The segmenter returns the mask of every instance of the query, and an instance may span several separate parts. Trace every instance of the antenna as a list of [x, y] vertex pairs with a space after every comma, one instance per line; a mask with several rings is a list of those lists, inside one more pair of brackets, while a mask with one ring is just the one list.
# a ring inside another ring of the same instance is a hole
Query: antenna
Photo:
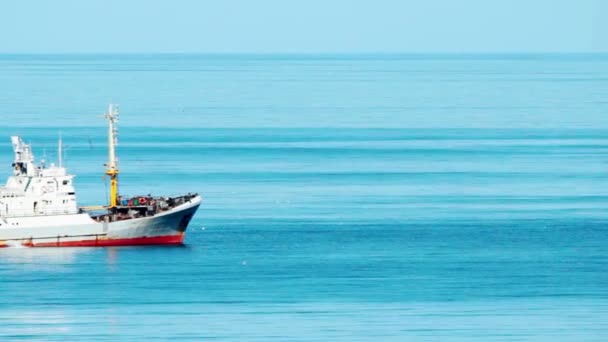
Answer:
[[42, 169], [46, 168], [46, 161], [47, 157], [46, 152], [46, 148], [43, 148], [43, 154], [40, 164]]
[[62, 135], [60, 131], [59, 135], [58, 144], [58, 165], [60, 168], [63, 167], [63, 150]]

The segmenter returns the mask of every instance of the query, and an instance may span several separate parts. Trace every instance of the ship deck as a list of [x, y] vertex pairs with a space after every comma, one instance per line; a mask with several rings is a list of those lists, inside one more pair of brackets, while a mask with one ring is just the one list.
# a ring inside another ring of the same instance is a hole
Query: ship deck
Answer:
[[188, 194], [183, 196], [173, 197], [163, 197], [141, 196], [132, 197], [128, 200], [121, 202], [122, 204], [114, 207], [104, 206], [92, 206], [79, 208], [84, 212], [87, 212], [96, 222], [113, 222], [145, 217], [150, 217], [170, 210], [189, 201], [199, 194]]

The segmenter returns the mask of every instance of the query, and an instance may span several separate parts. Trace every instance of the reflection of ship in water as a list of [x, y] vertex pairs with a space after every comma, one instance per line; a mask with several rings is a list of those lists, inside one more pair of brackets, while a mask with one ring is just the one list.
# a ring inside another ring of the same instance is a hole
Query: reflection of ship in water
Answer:
[[56, 273], [65, 271], [70, 273], [74, 264], [78, 263], [83, 256], [92, 255], [96, 257], [101, 257], [101, 264], [106, 266], [108, 270], [116, 270], [121, 257], [120, 253], [124, 251], [120, 248], [106, 248], [102, 249], [86, 248], [31, 248], [19, 245], [13, 248], [0, 248], [0, 260], [7, 274], [16, 273], [21, 273], [24, 271], [49, 271]]
[[[69, 265], [77, 260], [78, 256], [83, 253], [87, 253], [88, 249], [70, 248], [39, 248], [31, 249], [21, 245], [17, 246], [21, 248], [6, 248], [0, 250], [0, 258], [4, 264], [18, 264], [20, 270], [30, 270], [32, 271], [47, 270], [59, 271], [63, 269], [63, 266]], [[105, 249], [109, 252], [114, 249]]]
[[9, 177], [5, 186], [0, 188], [0, 247], [23, 246], [33, 247], [44, 246], [105, 246], [167, 244], [181, 244], [189, 222], [201, 203], [201, 197], [197, 194], [188, 194], [176, 197], [138, 196], [126, 199], [118, 193], [118, 170], [115, 149], [117, 138], [116, 124], [118, 120], [117, 107], [111, 106], [106, 116], [109, 123], [109, 161], [107, 165], [106, 173], [110, 178], [110, 202], [108, 206], [77, 207], [73, 178], [62, 164], [60, 139], [58, 165], [35, 164], [31, 146], [24, 143], [20, 137], [12, 137], [15, 159], [13, 165], [13, 175]]

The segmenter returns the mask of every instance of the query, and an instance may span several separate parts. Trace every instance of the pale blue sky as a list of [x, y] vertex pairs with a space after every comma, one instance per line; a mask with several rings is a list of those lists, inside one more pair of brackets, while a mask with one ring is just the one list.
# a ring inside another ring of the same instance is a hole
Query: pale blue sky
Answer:
[[608, 52], [608, 1], [598, 0], [368, 0], [256, 0], [181, 0], [163, 1], [141, 0], [6, 0], [0, 6], [0, 52], [205, 52], [294, 53], [431, 52]]

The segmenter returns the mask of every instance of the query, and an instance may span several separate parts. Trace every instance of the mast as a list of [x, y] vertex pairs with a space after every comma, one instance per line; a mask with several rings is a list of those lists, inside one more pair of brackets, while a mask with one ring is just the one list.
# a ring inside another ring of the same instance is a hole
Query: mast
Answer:
[[63, 151], [62, 136], [60, 132], [59, 136], [58, 145], [58, 164], [60, 168], [63, 167]]
[[110, 176], [110, 194], [109, 203], [110, 207], [115, 207], [118, 203], [118, 177], [119, 171], [117, 167], [117, 164], [115, 148], [118, 142], [118, 129], [116, 125], [118, 122], [118, 106], [110, 104], [107, 112], [104, 116], [108, 121], [108, 162], [106, 165], [106, 175]]

